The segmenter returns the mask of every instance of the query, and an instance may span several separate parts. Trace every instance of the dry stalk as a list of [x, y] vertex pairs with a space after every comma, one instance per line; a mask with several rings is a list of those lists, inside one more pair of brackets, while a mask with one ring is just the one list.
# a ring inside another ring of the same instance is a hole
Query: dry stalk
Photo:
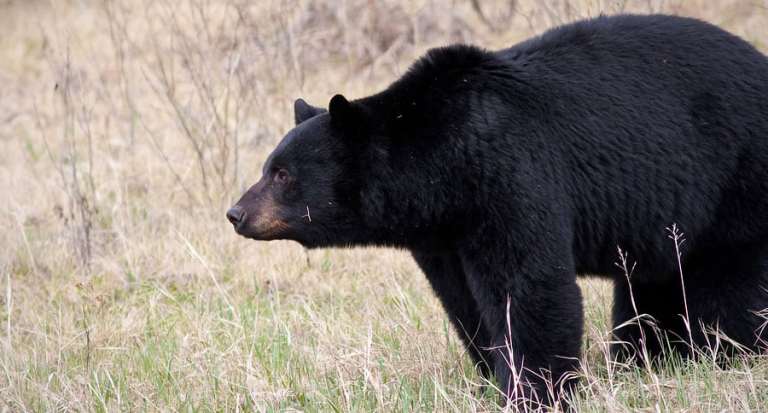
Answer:
[[634, 319], [628, 320], [620, 325], [615, 327], [615, 329], [625, 328], [630, 325], [635, 324], [639, 330], [641, 336], [639, 346], [635, 351], [639, 353], [644, 368], [647, 374], [652, 378], [654, 386], [653, 386], [658, 399], [666, 406], [666, 403], [658, 376], [655, 372], [652, 365], [652, 360], [648, 351], [648, 344], [647, 337], [643, 322], [653, 329], [660, 343], [663, 342], [663, 334], [655, 328], [655, 321], [651, 315], [639, 313], [632, 286], [631, 277], [636, 267], [636, 261], [630, 266], [628, 262], [628, 252], [624, 252], [619, 245], [617, 249], [619, 257], [619, 262], [614, 264], [621, 269], [627, 281], [631, 304], [635, 315]]
[[684, 310], [683, 320], [688, 334], [688, 345], [692, 352], [695, 350], [691, 329], [689, 312], [682, 265], [682, 255], [681, 248], [685, 241], [684, 234], [680, 231], [674, 222], [671, 227], [666, 228], [669, 234], [669, 238], [673, 240], [675, 248], [677, 266], [680, 279]]

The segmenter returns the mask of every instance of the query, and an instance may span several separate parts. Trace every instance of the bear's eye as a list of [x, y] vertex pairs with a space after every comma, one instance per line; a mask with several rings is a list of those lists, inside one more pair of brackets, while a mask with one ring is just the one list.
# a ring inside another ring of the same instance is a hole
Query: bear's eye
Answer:
[[289, 175], [288, 171], [285, 169], [280, 168], [276, 171], [274, 175], [274, 181], [278, 183], [282, 184], [288, 181]]

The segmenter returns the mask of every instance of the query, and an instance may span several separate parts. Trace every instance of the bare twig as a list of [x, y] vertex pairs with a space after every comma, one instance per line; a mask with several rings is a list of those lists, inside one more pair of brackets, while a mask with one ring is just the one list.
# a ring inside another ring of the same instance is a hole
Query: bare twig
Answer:
[[518, 0], [508, 0], [507, 13], [501, 13], [496, 20], [498, 21], [492, 21], [483, 10], [480, 0], [471, 0], [470, 2], [473, 9], [484, 24], [494, 32], [501, 32], [507, 30], [511, 27], [510, 21], [518, 9]]

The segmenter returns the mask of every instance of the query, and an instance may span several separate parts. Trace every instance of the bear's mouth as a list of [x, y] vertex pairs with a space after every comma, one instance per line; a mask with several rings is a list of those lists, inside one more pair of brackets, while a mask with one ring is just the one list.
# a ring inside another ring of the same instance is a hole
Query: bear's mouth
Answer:
[[264, 241], [282, 239], [289, 228], [289, 225], [284, 221], [277, 219], [273, 219], [269, 220], [257, 220], [253, 224], [243, 223], [234, 230], [239, 234], [247, 238]]

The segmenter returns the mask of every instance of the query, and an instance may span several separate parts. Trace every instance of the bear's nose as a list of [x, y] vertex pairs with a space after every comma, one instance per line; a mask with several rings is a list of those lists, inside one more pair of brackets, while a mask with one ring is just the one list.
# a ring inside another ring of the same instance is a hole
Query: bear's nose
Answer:
[[246, 214], [245, 210], [241, 206], [236, 205], [228, 210], [226, 214], [228, 220], [236, 227], [237, 227], [245, 220]]

